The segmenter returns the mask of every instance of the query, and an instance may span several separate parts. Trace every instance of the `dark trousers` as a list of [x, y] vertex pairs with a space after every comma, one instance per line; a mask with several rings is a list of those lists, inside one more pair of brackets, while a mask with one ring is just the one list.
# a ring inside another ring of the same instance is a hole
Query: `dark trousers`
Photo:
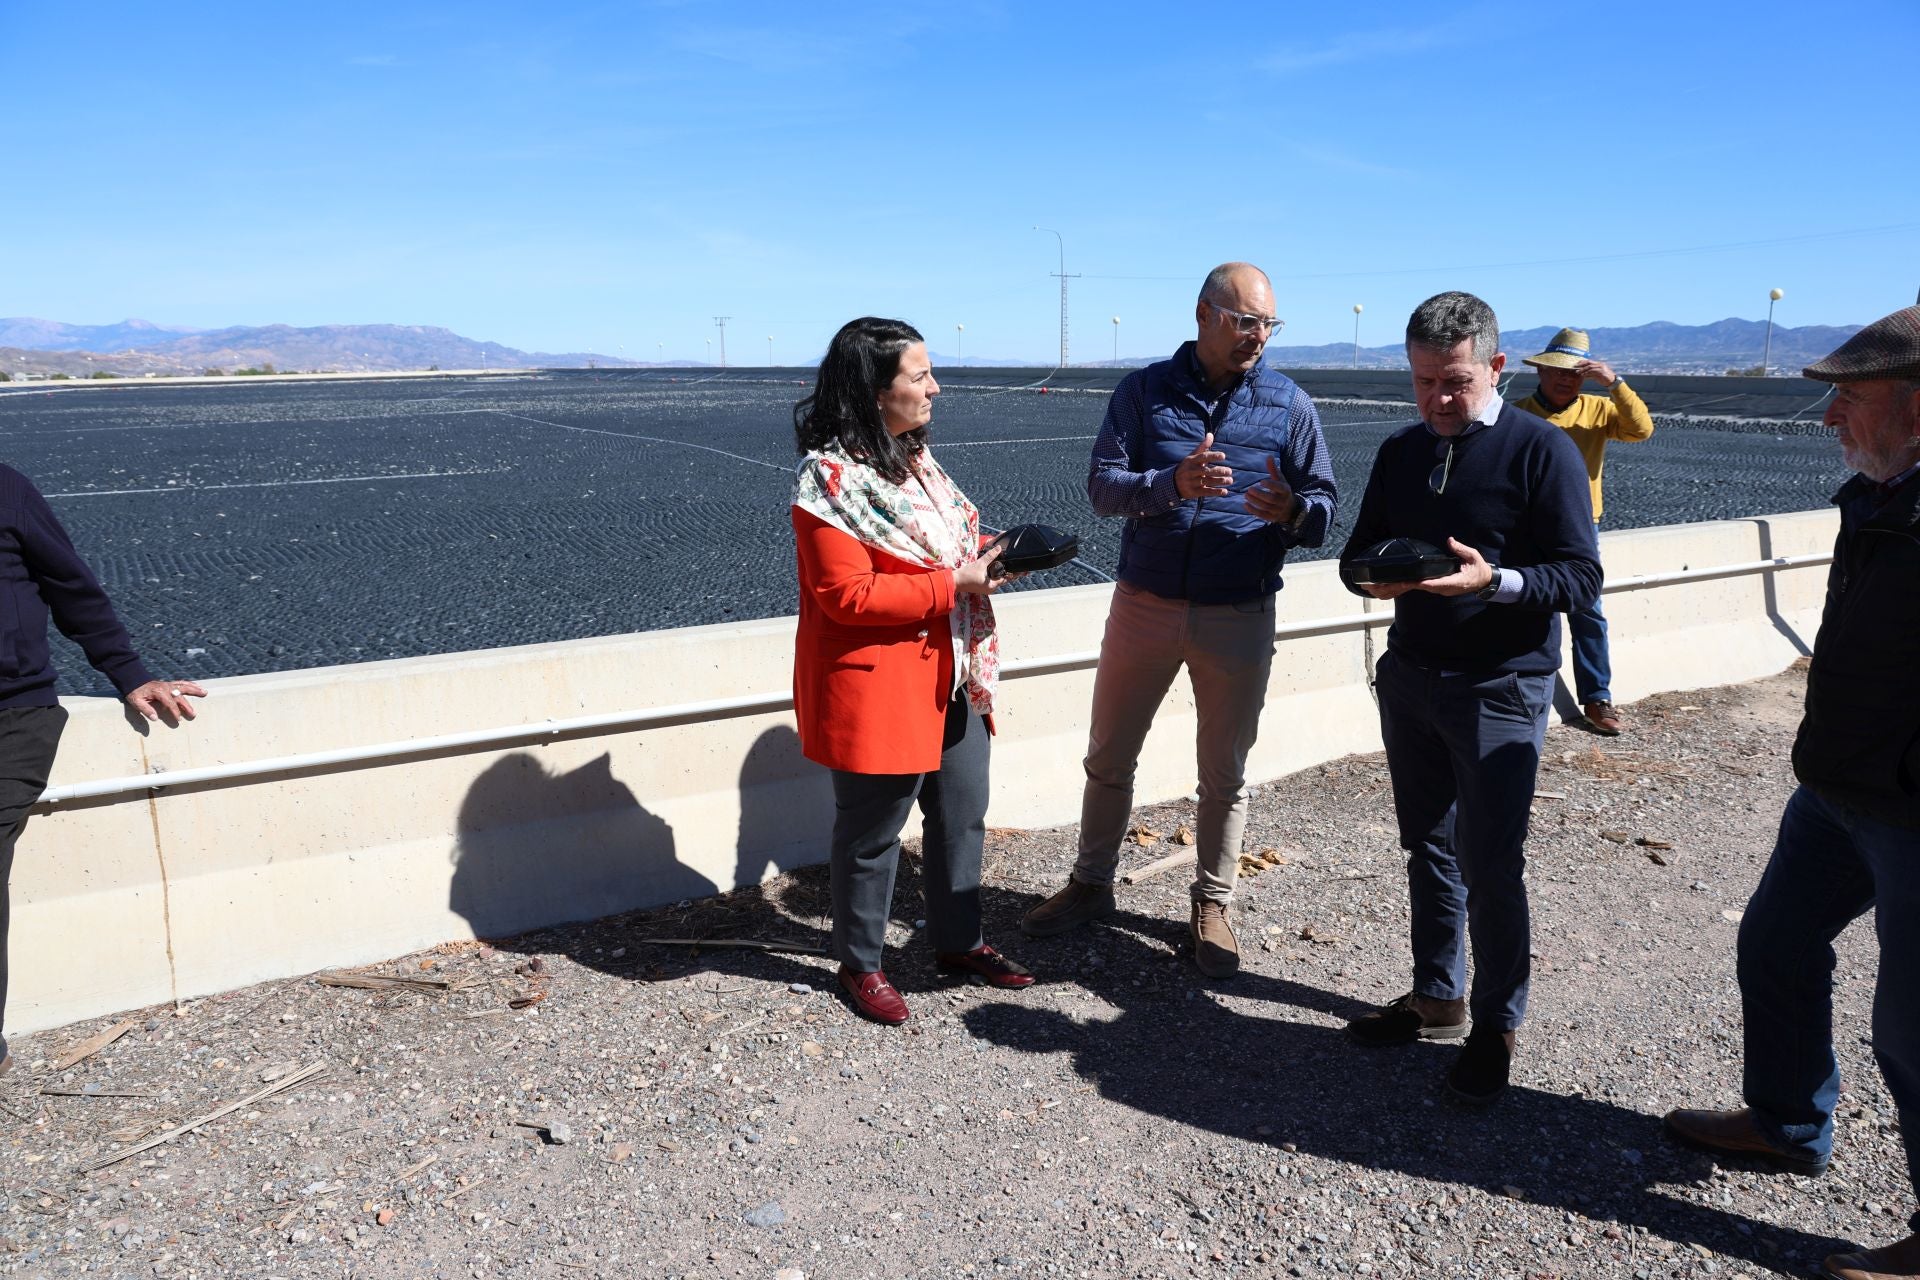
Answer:
[[899, 836], [917, 800], [923, 815], [922, 870], [929, 938], [936, 953], [965, 952], [982, 944], [980, 884], [989, 783], [990, 736], [983, 718], [972, 711], [962, 695], [949, 706], [939, 771], [922, 774], [880, 775], [833, 771], [836, 813], [831, 845], [832, 953], [848, 968], [862, 973], [880, 970], [900, 847]]
[[1872, 1015], [1872, 1046], [1899, 1118], [1913, 1185], [1920, 1190], [1920, 831], [1892, 826], [1830, 801], [1803, 785], [1787, 803], [1770, 861], [1740, 923], [1737, 967], [1744, 1017], [1744, 1097], [1769, 1138], [1786, 1149], [1817, 1158], [1831, 1153], [1840, 1075], [1832, 1040], [1833, 939], [1853, 921], [1872, 909], [1880, 952]]
[[1402, 847], [1408, 851], [1414, 992], [1449, 1001], [1467, 996], [1465, 948], [1470, 933], [1475, 964], [1470, 1006], [1475, 1029], [1514, 1031], [1524, 1018], [1530, 975], [1530, 914], [1524, 878], [1524, 844], [1553, 685], [1553, 675], [1486, 675], [1428, 670], [1407, 663], [1390, 650], [1376, 665], [1376, 688]]
[[[7, 938], [10, 927], [10, 875], [16, 843], [25, 823], [31, 806], [44, 790], [62, 731], [69, 715], [63, 707], [0, 708], [0, 1028], [3, 1024], [8, 979]], [[5, 1053], [5, 1037], [0, 1034], [0, 1055]]]

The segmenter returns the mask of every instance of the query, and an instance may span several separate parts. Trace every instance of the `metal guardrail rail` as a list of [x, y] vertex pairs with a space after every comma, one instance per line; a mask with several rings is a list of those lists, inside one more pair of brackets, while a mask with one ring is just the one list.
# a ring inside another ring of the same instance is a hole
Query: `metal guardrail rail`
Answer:
[[[143, 797], [165, 790], [212, 784], [245, 783], [267, 778], [348, 767], [374, 767], [404, 759], [502, 748], [561, 738], [627, 732], [779, 712], [793, 707], [790, 693], [750, 695], [525, 724], [225, 764], [101, 779], [49, 788], [36, 803], [43, 806], [123, 796]], [[1605, 583], [1603, 594], [1746, 576], [1830, 564], [1834, 557], [1828, 552], [1630, 577]], [[1344, 615], [1276, 626], [1276, 639], [1302, 638], [1375, 628], [1392, 624], [1391, 611]], [[1022, 678], [1092, 669], [1100, 655], [1094, 650], [1006, 662], [1001, 669], [1002, 678]]]

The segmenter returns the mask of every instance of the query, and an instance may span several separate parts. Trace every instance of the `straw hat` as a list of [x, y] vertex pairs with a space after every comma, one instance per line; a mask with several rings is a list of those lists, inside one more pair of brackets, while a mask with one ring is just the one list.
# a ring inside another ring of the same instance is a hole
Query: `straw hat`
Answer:
[[1534, 356], [1522, 358], [1528, 366], [1573, 369], [1581, 362], [1591, 359], [1588, 333], [1570, 328], [1564, 328], [1555, 335], [1544, 351]]

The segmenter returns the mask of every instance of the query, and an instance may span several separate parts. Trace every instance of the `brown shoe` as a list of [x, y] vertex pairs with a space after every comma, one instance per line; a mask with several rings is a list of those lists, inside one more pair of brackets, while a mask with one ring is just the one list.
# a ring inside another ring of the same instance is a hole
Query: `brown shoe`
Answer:
[[1684, 1143], [1712, 1154], [1747, 1159], [1776, 1170], [1817, 1177], [1827, 1171], [1827, 1160], [1780, 1150], [1766, 1138], [1751, 1111], [1745, 1108], [1725, 1111], [1686, 1109], [1671, 1110], [1663, 1119], [1667, 1132]]
[[1348, 1023], [1346, 1029], [1352, 1039], [1371, 1048], [1412, 1043], [1419, 1040], [1459, 1039], [1467, 1033], [1466, 1004], [1463, 999], [1443, 1000], [1411, 992]]
[[1614, 705], [1606, 701], [1593, 701], [1583, 705], [1583, 718], [1591, 731], [1601, 736], [1620, 736], [1623, 726]]
[[1111, 885], [1088, 885], [1071, 879], [1064, 888], [1026, 913], [1021, 922], [1021, 929], [1026, 936], [1036, 938], [1053, 936], [1113, 914], [1117, 910]]
[[1194, 944], [1195, 963], [1204, 976], [1218, 979], [1231, 977], [1239, 971], [1240, 963], [1238, 943], [1228, 918], [1226, 903], [1203, 899], [1194, 902], [1190, 926]]
[[1863, 1250], [1828, 1256], [1823, 1263], [1823, 1274], [1833, 1280], [1890, 1280], [1920, 1277], [1920, 1233], [1893, 1244], [1870, 1250]]

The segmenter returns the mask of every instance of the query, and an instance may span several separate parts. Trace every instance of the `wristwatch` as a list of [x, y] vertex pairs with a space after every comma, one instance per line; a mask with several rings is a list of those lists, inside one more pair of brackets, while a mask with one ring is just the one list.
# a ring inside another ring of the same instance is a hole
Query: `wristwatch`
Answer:
[[1500, 567], [1490, 564], [1491, 577], [1487, 585], [1475, 592], [1476, 598], [1484, 602], [1491, 602], [1500, 588], [1502, 579]]

